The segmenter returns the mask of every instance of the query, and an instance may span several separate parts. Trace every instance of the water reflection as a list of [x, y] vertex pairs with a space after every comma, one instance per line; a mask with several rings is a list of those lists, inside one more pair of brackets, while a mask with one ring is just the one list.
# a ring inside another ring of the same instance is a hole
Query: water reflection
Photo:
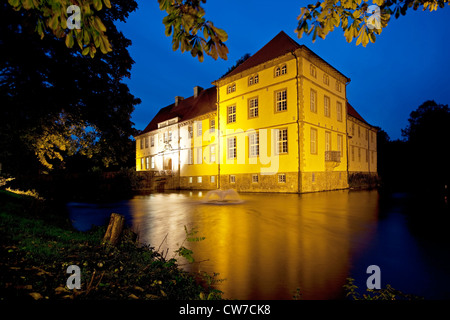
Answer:
[[[198, 235], [206, 237], [205, 241], [183, 244], [193, 250], [197, 263], [183, 265], [189, 271], [220, 272], [219, 279], [227, 279], [217, 287], [225, 293], [225, 298], [244, 299], [291, 299], [295, 289], [300, 288], [302, 299], [337, 299], [343, 296], [342, 287], [349, 276], [356, 278], [360, 287], [364, 287], [367, 278], [366, 269], [370, 264], [380, 265], [382, 272], [382, 285], [391, 284], [402, 291], [423, 295], [431, 293], [427, 286], [433, 286], [431, 292], [440, 297], [450, 297], [448, 290], [450, 283], [448, 271], [448, 240], [439, 239], [441, 246], [439, 250], [434, 241], [424, 245], [430, 239], [411, 234], [411, 225], [416, 225], [406, 219], [404, 213], [405, 205], [393, 206], [382, 202], [377, 191], [350, 191], [349, 190], [298, 195], [292, 194], [239, 194], [244, 203], [227, 206], [202, 203], [205, 195], [194, 191], [154, 194], [136, 197], [125, 204], [121, 203], [114, 211], [128, 216], [129, 222], [139, 234], [140, 240], [153, 246], [171, 257], [185, 238], [184, 226], [198, 229]], [[76, 220], [83, 220], [82, 215], [73, 207], [72, 214], [78, 213]], [[416, 277], [416, 282], [411, 281], [410, 276]]]
[[242, 204], [233, 206], [199, 205], [203, 198], [195, 193], [154, 194], [149, 196], [136, 197], [132, 202], [134, 225], [139, 231], [142, 240], [156, 247], [160, 246], [162, 240], [167, 236], [166, 241], [161, 245], [161, 249], [171, 252], [184, 240], [184, 225], [198, 228], [199, 235], [207, 237], [203, 242], [187, 244], [195, 253], [196, 260], [203, 262], [186, 267], [191, 271], [201, 270], [220, 273], [219, 278], [226, 278], [219, 288], [229, 297], [240, 299], [291, 299], [294, 291], [299, 287], [303, 298], [318, 299], [331, 299], [339, 297], [349, 269], [349, 262], [355, 242], [361, 247], [370, 240], [377, 217], [377, 199], [370, 192], [361, 194], [339, 191], [326, 194], [280, 195], [242, 194], [241, 198], [246, 201]]

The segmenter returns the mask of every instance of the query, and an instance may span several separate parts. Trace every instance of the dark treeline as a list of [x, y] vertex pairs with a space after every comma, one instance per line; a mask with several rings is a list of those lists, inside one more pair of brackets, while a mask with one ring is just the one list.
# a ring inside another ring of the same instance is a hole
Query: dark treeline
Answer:
[[410, 114], [407, 127], [402, 130], [402, 139], [391, 140], [385, 131], [380, 130], [378, 134], [378, 173], [381, 178], [383, 188], [390, 191], [404, 191], [443, 198], [448, 195], [448, 189], [450, 181], [449, 149], [450, 145], [450, 111], [447, 105], [439, 104], [431, 100], [425, 102]]

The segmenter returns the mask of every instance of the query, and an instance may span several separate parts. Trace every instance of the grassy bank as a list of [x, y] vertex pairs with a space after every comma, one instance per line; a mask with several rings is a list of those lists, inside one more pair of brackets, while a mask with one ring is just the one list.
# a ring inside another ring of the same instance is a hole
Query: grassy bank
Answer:
[[[96, 228], [88, 232], [80, 232], [72, 229], [65, 219], [49, 209], [45, 201], [0, 190], [0, 296], [0, 300], [29, 299], [42, 299], [46, 300], [65, 299], [94, 300], [125, 299], [137, 300], [172, 299], [221, 299], [221, 293], [211, 287], [210, 276], [192, 275], [180, 269], [175, 259], [165, 259], [151, 247], [139, 245], [129, 237], [124, 237], [119, 245], [115, 247], [100, 245], [106, 227]], [[70, 275], [66, 272], [69, 265], [78, 265], [81, 270], [81, 289], [69, 290], [66, 285], [67, 280]]]

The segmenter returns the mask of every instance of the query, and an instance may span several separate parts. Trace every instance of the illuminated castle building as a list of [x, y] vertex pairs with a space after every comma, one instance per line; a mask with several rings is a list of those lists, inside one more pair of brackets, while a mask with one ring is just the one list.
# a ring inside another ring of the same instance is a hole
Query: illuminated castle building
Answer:
[[168, 188], [195, 189], [235, 189], [242, 192], [282, 192], [299, 193], [349, 188], [349, 175], [356, 173], [377, 176], [377, 163], [376, 128], [367, 123], [347, 101], [346, 90], [349, 79], [305, 46], [300, 45], [281, 31], [275, 38], [229, 73], [214, 82], [211, 88], [194, 87], [193, 96], [188, 98], [176, 97], [174, 103], [160, 110], [140, 135], [136, 136], [136, 167], [138, 171], [152, 171], [156, 181]]

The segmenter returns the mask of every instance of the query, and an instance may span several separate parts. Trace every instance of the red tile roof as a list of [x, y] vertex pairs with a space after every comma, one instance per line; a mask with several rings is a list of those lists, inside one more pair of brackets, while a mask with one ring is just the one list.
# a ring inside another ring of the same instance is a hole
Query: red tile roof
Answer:
[[301, 46], [290, 37], [283, 31], [282, 31], [270, 41], [253, 55], [246, 60], [232, 71], [224, 77], [228, 77], [239, 73], [245, 70], [249, 69], [265, 62], [286, 54], [292, 52], [301, 47]]
[[370, 125], [353, 107], [348, 101], [347, 103], [347, 114], [369, 125]]
[[201, 90], [197, 97], [192, 96], [180, 101], [176, 107], [174, 103], [161, 109], [160, 110], [148, 125], [141, 134], [158, 129], [158, 123], [177, 117], [179, 117], [182, 122], [216, 110], [216, 98], [217, 96], [216, 87], [212, 87], [207, 89]]

